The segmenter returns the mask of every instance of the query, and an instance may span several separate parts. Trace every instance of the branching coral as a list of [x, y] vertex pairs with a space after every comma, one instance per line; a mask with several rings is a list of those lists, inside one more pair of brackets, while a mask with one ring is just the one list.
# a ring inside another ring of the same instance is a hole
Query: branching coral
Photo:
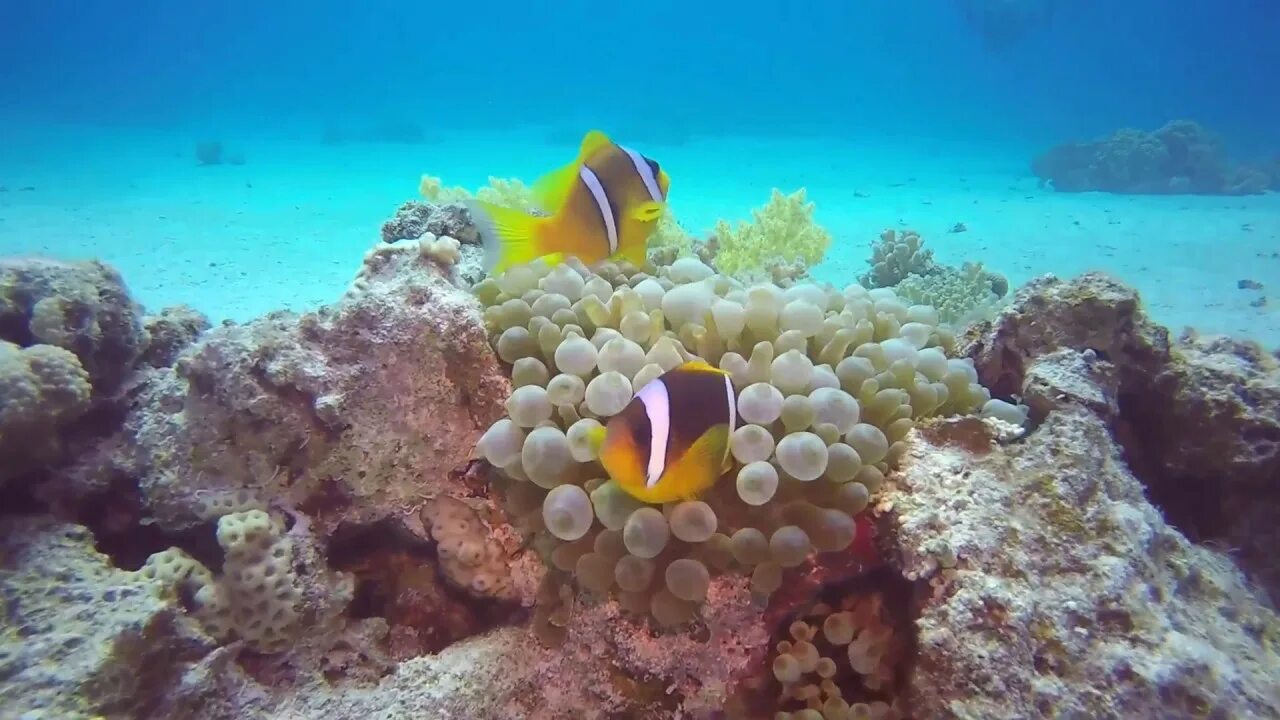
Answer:
[[723, 274], [745, 280], [768, 278], [775, 273], [773, 268], [795, 264], [806, 268], [819, 263], [831, 241], [830, 235], [813, 221], [814, 204], [807, 201], [804, 188], [786, 196], [775, 188], [767, 205], [753, 211], [753, 220], [749, 223], [741, 222], [735, 227], [725, 220], [718, 221], [715, 230], [716, 245], [715, 268]]
[[900, 297], [913, 304], [934, 306], [943, 322], [961, 325], [993, 314], [999, 300], [1008, 292], [1008, 283], [1002, 275], [985, 270], [980, 263], [966, 263], [959, 269], [934, 262], [932, 251], [926, 248], [922, 237], [914, 230], [895, 231], [887, 228], [872, 246], [869, 271], [862, 276], [861, 281], [866, 287], [892, 287]]
[[885, 229], [880, 235], [878, 242], [872, 245], [871, 269], [859, 279], [861, 283], [867, 288], [892, 287], [897, 285], [912, 274], [921, 275], [931, 272], [935, 267], [932, 251], [925, 248], [919, 233], [913, 230], [906, 230], [896, 233], [891, 229]]
[[[589, 592], [615, 595], [627, 610], [653, 616], [661, 625], [678, 625], [695, 617], [713, 575], [734, 570], [749, 573], [755, 594], [766, 597], [781, 586], [788, 569], [804, 565], [812, 553], [842, 550], [854, 539], [854, 518], [906, 447], [901, 440], [920, 417], [977, 410], [988, 398], [968, 363], [945, 356], [954, 341], [931, 307], [909, 306], [887, 289], [869, 291], [855, 284], [842, 291], [806, 282], [784, 290], [770, 283], [746, 287], [688, 257], [652, 276], [625, 266], [606, 264], [593, 273], [575, 262], [517, 267], [476, 287], [498, 356], [512, 367], [514, 391], [507, 404], [508, 416], [494, 424], [480, 440], [478, 451], [503, 474], [507, 511], [535, 535], [555, 568], [574, 577]], [[732, 436], [733, 469], [702, 498], [658, 508], [635, 501], [606, 476], [586, 438], [592, 428], [626, 406], [636, 388], [695, 356], [730, 372], [744, 424]]]

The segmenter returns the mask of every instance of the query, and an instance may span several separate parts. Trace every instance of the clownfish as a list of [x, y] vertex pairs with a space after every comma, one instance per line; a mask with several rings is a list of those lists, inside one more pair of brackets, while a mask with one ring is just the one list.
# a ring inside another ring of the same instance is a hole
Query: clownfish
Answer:
[[736, 396], [729, 374], [700, 360], [691, 360], [645, 384], [624, 409], [596, 431], [600, 461], [611, 478], [628, 494], [641, 501], [654, 504], [691, 499], [713, 485], [730, 467], [730, 438], [737, 424]]
[[547, 256], [553, 263], [570, 254], [590, 265], [612, 257], [621, 257], [641, 267], [646, 261], [647, 240], [663, 214], [670, 180], [657, 163], [635, 151], [612, 142], [604, 133], [594, 130], [586, 134], [576, 160], [538, 180], [533, 187], [534, 201], [551, 215], [542, 217], [476, 200], [467, 203], [485, 248], [485, 269], [491, 274]]

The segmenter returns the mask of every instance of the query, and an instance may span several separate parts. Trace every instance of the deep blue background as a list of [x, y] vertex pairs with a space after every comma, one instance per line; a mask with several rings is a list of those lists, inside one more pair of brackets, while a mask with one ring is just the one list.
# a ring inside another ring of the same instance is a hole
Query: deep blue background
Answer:
[[562, 126], [570, 137], [588, 123], [676, 138], [692, 133], [899, 133], [949, 139], [1042, 143], [1103, 133], [1119, 126], [1152, 127], [1179, 116], [1193, 118], [1219, 131], [1242, 153], [1280, 151], [1280, 4], [1272, 0], [1061, 0], [1053, 22], [1000, 52], [990, 51], [950, 0], [839, 0], [584, 2], [461, 2], [421, 2], [310, 0], [179, 2], [168, 0], [6, 0], [0, 4], [0, 122], [39, 119], [162, 125], [229, 119], [255, 124], [352, 119], [418, 120], [427, 125], [466, 127], [535, 123]]

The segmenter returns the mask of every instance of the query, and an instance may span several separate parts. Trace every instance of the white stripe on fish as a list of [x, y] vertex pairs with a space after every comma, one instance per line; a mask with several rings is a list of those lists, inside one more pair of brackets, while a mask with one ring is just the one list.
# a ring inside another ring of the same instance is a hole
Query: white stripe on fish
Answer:
[[665, 469], [665, 462], [670, 432], [670, 400], [667, 387], [660, 378], [656, 378], [643, 386], [636, 396], [643, 405], [650, 424], [650, 450], [647, 466], [646, 483], [647, 487], [653, 487], [658, 481]]
[[624, 146], [619, 146], [631, 159], [636, 169], [651, 197], [656, 202], [663, 202], [662, 194], [656, 177], [652, 168], [642, 155]]
[[609, 255], [615, 254], [618, 250], [619, 237], [618, 231], [609, 200], [605, 190], [595, 172], [584, 164], [578, 173], [592, 195], [599, 209], [604, 222], [609, 246]]

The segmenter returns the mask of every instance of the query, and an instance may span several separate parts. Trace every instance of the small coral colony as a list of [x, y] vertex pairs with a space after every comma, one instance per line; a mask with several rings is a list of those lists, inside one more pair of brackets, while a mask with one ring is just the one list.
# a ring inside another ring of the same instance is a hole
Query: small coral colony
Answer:
[[[938, 266], [915, 233], [885, 231], [863, 283], [836, 288], [803, 279], [831, 242], [802, 195], [775, 195], [750, 223], [720, 223], [713, 238], [701, 243], [684, 234], [665, 207], [670, 180], [656, 162], [593, 131], [586, 136], [577, 159], [531, 186], [495, 180], [475, 198], [425, 177], [420, 189], [429, 200], [466, 202], [480, 233], [489, 275], [474, 286], [497, 354], [510, 368], [513, 389], [505, 416], [484, 432], [477, 451], [500, 472], [499, 486], [511, 515], [536, 539], [552, 569], [535, 624], [544, 641], [560, 642], [571, 621], [566, 605], [575, 588], [616, 599], [624, 609], [668, 628], [694, 622], [716, 575], [743, 572], [762, 607], [813, 554], [851, 553], [869, 561], [875, 552], [863, 512], [905, 450], [904, 437], [922, 417], [975, 413], [1021, 424], [1023, 409], [993, 398], [979, 383], [971, 361], [949, 357], [957, 341], [949, 324], [994, 307], [1004, 280], [973, 265], [960, 269]], [[870, 717], [889, 713], [887, 704], [847, 703], [836, 680], [852, 673], [869, 689], [882, 686], [893, 654], [899, 652], [875, 597], [827, 610], [810, 625], [797, 619], [771, 664], [784, 698], [823, 717]], [[890, 287], [908, 280], [906, 293]]]

